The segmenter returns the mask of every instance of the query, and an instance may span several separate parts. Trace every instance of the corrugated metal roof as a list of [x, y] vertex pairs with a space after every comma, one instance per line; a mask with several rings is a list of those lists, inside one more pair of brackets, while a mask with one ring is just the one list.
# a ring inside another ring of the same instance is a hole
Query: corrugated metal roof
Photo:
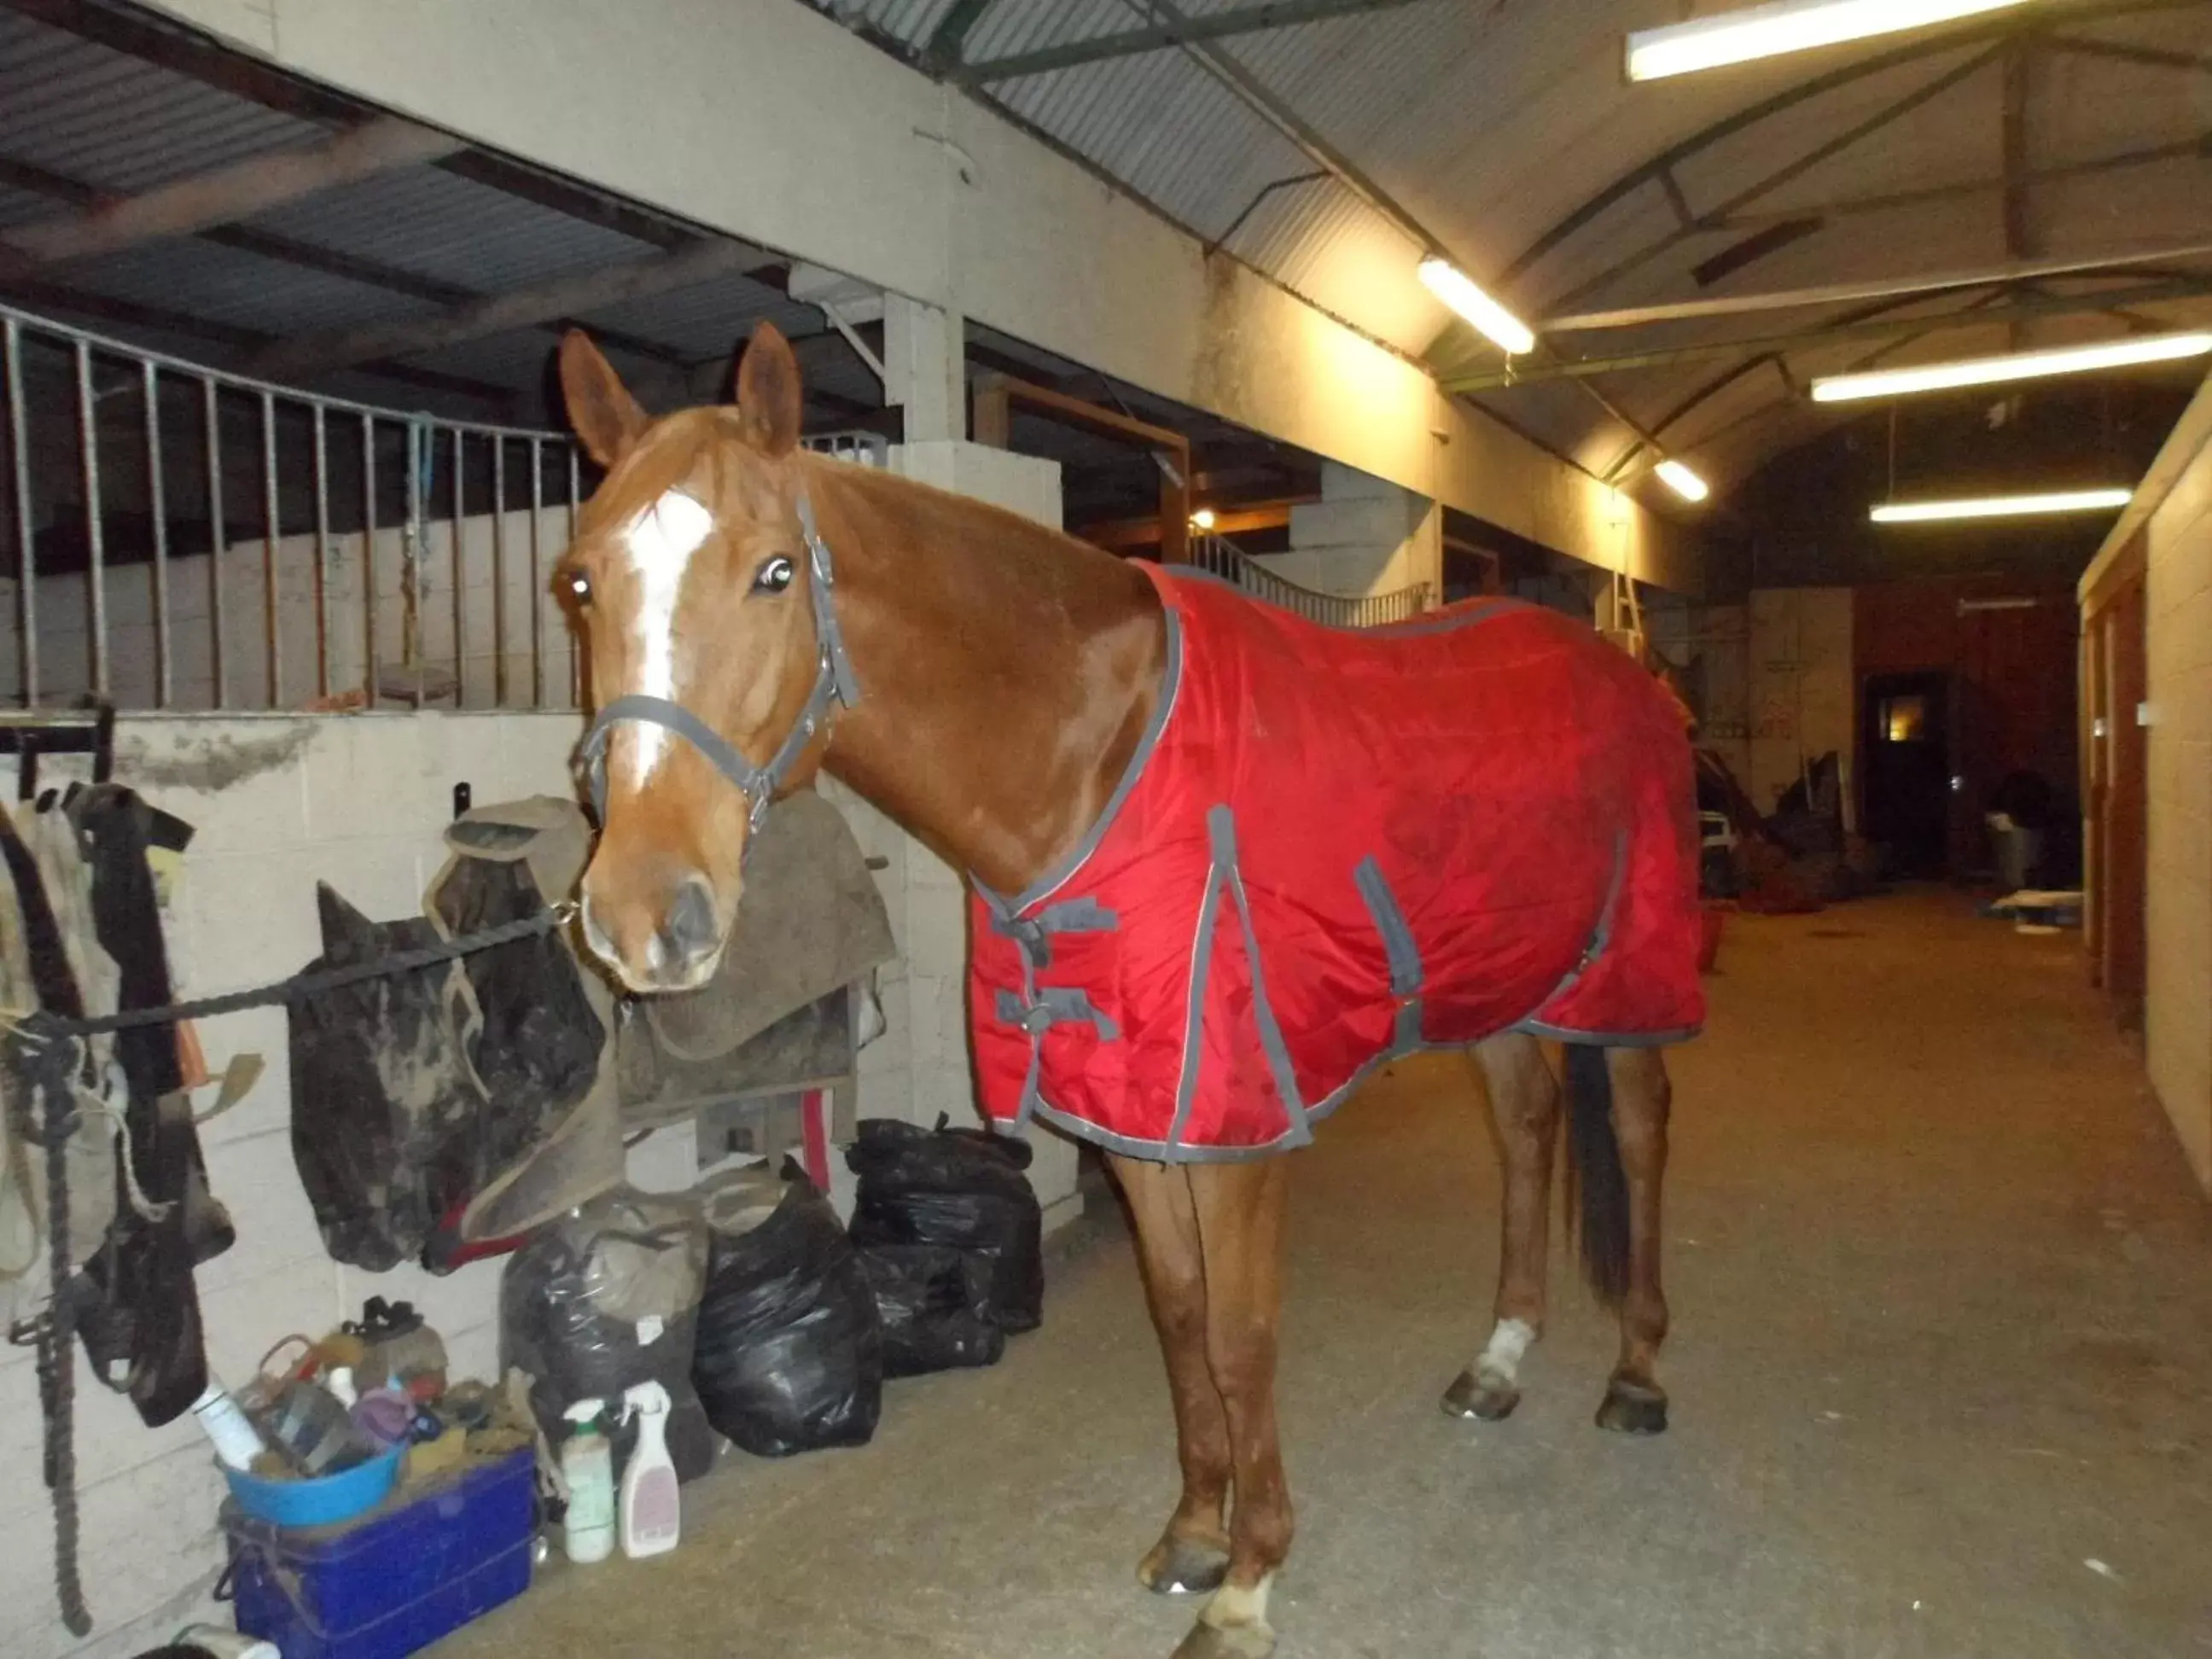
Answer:
[[738, 276], [594, 310], [582, 318], [586, 323], [648, 337], [682, 353], [689, 361], [705, 361], [730, 351], [761, 320], [773, 321], [787, 335], [814, 332], [823, 325], [822, 314], [812, 307], [794, 303], [776, 291]]
[[257, 228], [484, 293], [496, 293], [652, 254], [656, 249], [617, 232], [542, 209], [500, 190], [433, 167], [414, 167], [382, 174], [287, 205], [249, 222]]
[[138, 246], [69, 266], [70, 283], [95, 293], [274, 335], [289, 335], [429, 314], [434, 308], [417, 300], [314, 271], [283, 266], [281, 279], [272, 280], [270, 262], [247, 253], [197, 240], [178, 240]]
[[[1481, 279], [1493, 279], [1571, 210], [1648, 158], [1747, 106], [1853, 61], [1855, 48], [1642, 88], [1622, 84], [1616, 54], [1622, 31], [1680, 15], [1674, 0], [1417, 0], [1351, 17], [1240, 33], [1220, 48], [1408, 210]], [[1402, 228], [1334, 179], [1268, 189], [1314, 171], [1316, 162], [1188, 50], [1158, 50], [990, 84], [982, 94], [1207, 239], [1231, 233], [1231, 251], [1316, 304], [1407, 351], [1495, 363], [1414, 280], [1415, 245]], [[325, 137], [325, 130], [0, 9], [0, 155], [120, 193]], [[2002, 219], [1993, 191], [1938, 207], [1834, 216], [1829, 228], [1701, 289], [1691, 267], [1745, 234], [1741, 224], [1683, 233], [1667, 193], [1649, 182], [1575, 232], [1510, 285], [1504, 297], [1536, 320], [1586, 287], [1577, 309], [1990, 262], [2003, 255]], [[440, 168], [415, 167], [362, 181], [264, 214], [247, 228], [473, 293], [506, 293], [646, 255], [642, 242]], [[431, 307], [389, 287], [182, 239], [70, 266], [57, 275], [95, 294], [271, 332], [304, 332], [424, 314]], [[2212, 94], [2203, 76], [2139, 62], [2044, 53], [2031, 70], [2030, 164], [2056, 167], [2130, 146], [2192, 138], [2212, 125]], [[1985, 179], [1996, 170], [2001, 77], [1986, 71], [1751, 204], [1754, 216], [1793, 211], [1874, 191]], [[2035, 246], [2059, 252], [2212, 234], [2202, 161], [2094, 176], [2039, 189], [2031, 217]], [[1693, 210], [1710, 212], [1788, 158], [1832, 138], [1966, 58], [1954, 47], [1806, 100], [1684, 158], [1675, 177]], [[819, 331], [819, 313], [761, 285], [735, 279], [607, 307], [586, 320], [655, 343], [694, 363], [720, 359], [763, 317], [795, 336]], [[970, 62], [1118, 33], [1150, 20], [1150, 0], [994, 0], [965, 43]], [[1625, 434], [1583, 389], [1521, 386], [1484, 398], [1565, 453], [1610, 459]], [[418, 364], [533, 394], [543, 386], [546, 334], [526, 329], [422, 355]], [[911, 54], [933, 36], [953, 0], [811, 0], [817, 8]], [[1746, 456], [1768, 440], [1755, 416], [1785, 395], [1774, 375], [1743, 380], [1668, 436], [1671, 442], [1722, 427]], [[2212, 50], [2212, 11], [2179, 7], [2101, 19], [2097, 36], [2185, 53]], [[1602, 390], [1638, 420], [1658, 418], [1725, 365], [1704, 362], [1605, 378]], [[1730, 334], [1740, 322], [1572, 336], [1561, 349], [1607, 355]], [[872, 404], [880, 392], [852, 354], [821, 347], [817, 386]], [[0, 226], [52, 216], [56, 204], [0, 187]], [[1193, 14], [1242, 7], [1250, 0], [1179, 0]]]
[[[1589, 0], [1575, 5], [1487, 0], [1423, 0], [1375, 12], [1238, 34], [1220, 48], [1402, 204], [1481, 279], [1492, 279], [1571, 210], [1638, 164], [1760, 100], [1899, 46], [1897, 40], [1649, 86], [1625, 85], [1616, 54], [1626, 30], [1679, 17], [1674, 0]], [[1184, 49], [1078, 65], [984, 88], [1012, 112], [1070, 147], [1205, 237], [1220, 236], [1267, 183], [1310, 171], [1315, 164]], [[1504, 297], [1535, 319], [1579, 291], [1577, 308], [1999, 261], [2006, 252], [1996, 195], [1877, 220], [1839, 218], [1826, 231], [1702, 289], [1690, 269], [1745, 234], [1739, 228], [1683, 233], [1674, 206], [1654, 182], [1596, 216], [1508, 289]], [[1412, 284], [1413, 245], [1344, 185], [1329, 179], [1276, 191], [1249, 213], [1228, 245], [1240, 256], [1306, 297], [1398, 344], [1467, 350], [1469, 336]], [[2031, 165], [2047, 166], [2200, 133], [2212, 125], [2212, 97], [2200, 76], [2142, 63], [2049, 52], [2031, 70]], [[1771, 215], [1872, 193], [1995, 176], [2002, 80], [1990, 67], [1747, 205]], [[1984, 49], [1934, 50], [1899, 69], [1860, 76], [1692, 153], [1675, 173], [1692, 208], [1707, 212]], [[2168, 239], [2201, 216], [2191, 199], [2209, 198], [2200, 165], [2178, 198], [2162, 168], [2040, 190], [2033, 216], [2038, 246], [2068, 250]], [[994, 0], [967, 40], [969, 62], [1127, 30], [1154, 15], [1140, 0]], [[1584, 391], [1525, 387], [1485, 399], [1565, 452], [1604, 451], [1622, 431]], [[2212, 43], [2212, 23], [2200, 8], [2100, 19], [2097, 34], [2201, 56]], [[936, 0], [821, 0], [832, 14], [916, 48], [945, 15]], [[1665, 413], [1725, 364], [1704, 362], [1607, 380], [1607, 392], [1638, 413]], [[1700, 337], [1680, 328], [1575, 337], [1566, 349], [1607, 355]], [[1780, 400], [1785, 389], [1769, 374], [1729, 397]], [[1186, 14], [1218, 10], [1242, 0], [1181, 0]]]
[[39, 166], [106, 191], [129, 193], [251, 156], [313, 143], [328, 137], [328, 131], [0, 9], [0, 155]]

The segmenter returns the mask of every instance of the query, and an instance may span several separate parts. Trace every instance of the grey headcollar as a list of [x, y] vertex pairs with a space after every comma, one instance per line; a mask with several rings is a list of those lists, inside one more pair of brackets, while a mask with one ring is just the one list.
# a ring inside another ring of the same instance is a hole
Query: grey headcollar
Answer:
[[659, 724], [686, 739], [741, 792], [747, 800], [749, 833], [757, 836], [772, 800], [829, 715], [833, 703], [854, 707], [860, 694], [835, 613], [830, 553], [817, 530], [809, 499], [802, 489], [797, 508], [808, 555], [811, 606], [817, 640], [817, 668], [812, 689], [795, 725], [767, 764], [757, 767], [697, 716], [672, 700], [641, 694], [625, 695], [601, 708], [583, 741], [582, 751], [600, 824], [605, 824], [607, 793], [605, 750], [612, 726], [628, 720]]

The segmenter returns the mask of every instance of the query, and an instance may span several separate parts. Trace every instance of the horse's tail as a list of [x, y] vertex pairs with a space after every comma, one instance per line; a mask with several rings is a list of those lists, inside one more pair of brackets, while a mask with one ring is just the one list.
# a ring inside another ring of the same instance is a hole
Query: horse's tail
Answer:
[[1564, 1046], [1568, 1123], [1569, 1204], [1578, 1204], [1580, 1255], [1585, 1278], [1594, 1293], [1608, 1308], [1619, 1307], [1628, 1287], [1630, 1249], [1629, 1200], [1626, 1182], [1613, 1118], [1613, 1092], [1604, 1048], [1592, 1043], [1570, 1042]]

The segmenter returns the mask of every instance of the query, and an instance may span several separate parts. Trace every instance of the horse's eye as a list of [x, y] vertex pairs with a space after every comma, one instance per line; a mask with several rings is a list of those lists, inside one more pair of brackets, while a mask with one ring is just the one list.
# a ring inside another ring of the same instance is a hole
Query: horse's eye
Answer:
[[760, 568], [754, 583], [754, 591], [771, 594], [782, 592], [789, 587], [795, 574], [793, 563], [789, 558], [779, 556], [769, 561]]
[[589, 608], [592, 597], [592, 586], [588, 577], [580, 571], [571, 573], [568, 579], [568, 586], [580, 607]]

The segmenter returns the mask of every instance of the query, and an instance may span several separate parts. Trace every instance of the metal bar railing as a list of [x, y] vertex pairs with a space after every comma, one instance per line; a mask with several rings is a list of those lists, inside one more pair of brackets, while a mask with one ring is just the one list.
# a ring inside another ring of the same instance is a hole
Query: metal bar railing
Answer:
[[21, 702], [27, 707], [34, 704], [39, 695], [39, 641], [36, 597], [37, 585], [33, 529], [34, 520], [30, 492], [29, 444], [22, 374], [22, 342], [18, 319], [11, 315], [4, 318], [4, 343], [11, 453], [11, 492], [13, 496], [21, 641], [19, 684]]
[[376, 551], [377, 522], [374, 420], [362, 419], [362, 511], [361, 574], [363, 619], [363, 662], [364, 700], [368, 708], [376, 708], [380, 702], [378, 623], [379, 601]]
[[506, 474], [507, 440], [495, 438], [491, 441], [492, 453], [491, 562], [492, 569], [491, 623], [494, 690], [494, 707], [504, 706], [507, 699], [505, 558]]
[[1358, 629], [1383, 626], [1415, 617], [1430, 608], [1430, 585], [1420, 582], [1382, 593], [1364, 596], [1346, 596], [1326, 593], [1294, 583], [1270, 570], [1221, 537], [1194, 535], [1189, 543], [1188, 563], [1234, 584], [1260, 599], [1328, 626]]
[[529, 556], [531, 610], [532, 702], [541, 706], [544, 699], [544, 577], [541, 553], [542, 521], [544, 511], [543, 456], [541, 441], [532, 437], [528, 443], [531, 469]]
[[281, 561], [281, 518], [278, 491], [275, 398], [272, 391], [264, 390], [261, 398], [264, 530], [264, 619], [266, 636], [267, 703], [272, 708], [283, 707], [282, 659], [282, 617], [279, 572]]
[[883, 469], [889, 466], [890, 441], [883, 434], [863, 429], [839, 430], [801, 438], [800, 446], [806, 450], [855, 464]]
[[[450, 707], [574, 707], [576, 653], [564, 692], [545, 662], [564, 642], [546, 623], [542, 586], [565, 538], [544, 520], [561, 505], [545, 469], [565, 468], [570, 534], [582, 493], [581, 465], [566, 434], [393, 410], [250, 379], [0, 305], [9, 454], [0, 478], [10, 498], [0, 520], [0, 581], [15, 588], [0, 605], [0, 702], [27, 708], [100, 692], [124, 708], [277, 708], [354, 691], [371, 708], [384, 702], [380, 657], [396, 635], [390, 596], [379, 593], [380, 520], [389, 536], [405, 496], [405, 665]], [[453, 678], [422, 672], [430, 559], [428, 520], [449, 517]], [[528, 672], [523, 670], [508, 581], [520, 575], [515, 527], [507, 522], [514, 466], [526, 452], [530, 465]], [[40, 538], [57, 522], [82, 528], [82, 555], [40, 568]], [[234, 544], [224, 504], [258, 494], [261, 525]], [[202, 551], [171, 517], [190, 525], [204, 507], [206, 576], [191, 568]], [[389, 475], [394, 433], [410, 442], [404, 488]], [[433, 494], [420, 471], [448, 461], [453, 477]], [[359, 533], [358, 592], [345, 578], [347, 547]], [[489, 628], [489, 674], [470, 673], [488, 643], [469, 629]], [[360, 422], [357, 485], [353, 476], [351, 421]], [[258, 596], [238, 575], [261, 565]], [[241, 595], [261, 613], [233, 616]], [[489, 581], [489, 615], [473, 615]], [[488, 533], [468, 516], [489, 510]]]
[[149, 361], [143, 365], [145, 434], [152, 545], [157, 707], [167, 708], [173, 695], [173, 653], [170, 641], [166, 496], [160, 416], [158, 367]]
[[228, 645], [222, 568], [228, 542], [224, 514], [220, 396], [216, 379], [203, 375], [208, 518], [210, 525], [210, 588], [212, 695], [213, 707], [219, 710], [228, 708]]
[[103, 542], [104, 517], [98, 442], [98, 407], [94, 397], [90, 341], [80, 336], [75, 343], [76, 383], [84, 496], [89, 605], [89, 651], [93, 692], [105, 698], [108, 690]]
[[331, 693], [330, 539], [330, 467], [325, 409], [316, 405], [313, 411], [313, 450], [316, 504], [314, 575], [316, 635], [316, 696], [327, 697]]

